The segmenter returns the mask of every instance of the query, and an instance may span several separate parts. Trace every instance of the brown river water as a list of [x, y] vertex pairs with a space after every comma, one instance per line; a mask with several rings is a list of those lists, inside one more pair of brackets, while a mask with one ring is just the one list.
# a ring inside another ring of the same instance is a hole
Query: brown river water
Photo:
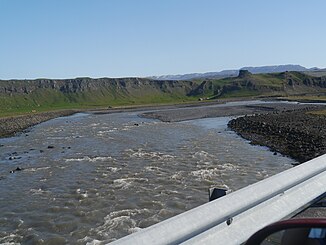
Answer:
[[[200, 205], [208, 202], [208, 187], [221, 187], [233, 191], [290, 168], [295, 161], [279, 154], [275, 155], [264, 147], [250, 145], [248, 141], [241, 138], [227, 128], [227, 122], [231, 119], [226, 117], [203, 119], [174, 123], [164, 123], [156, 120], [140, 118], [136, 112], [97, 115], [82, 113], [51, 120], [33, 127], [28, 133], [0, 140], [0, 244], [104, 244]], [[9, 173], [18, 167], [24, 170]]]

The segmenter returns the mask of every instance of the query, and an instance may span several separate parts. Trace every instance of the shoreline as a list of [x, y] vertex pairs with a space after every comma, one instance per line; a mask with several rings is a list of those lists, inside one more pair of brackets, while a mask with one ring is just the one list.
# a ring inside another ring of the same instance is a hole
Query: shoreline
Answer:
[[15, 136], [19, 133], [27, 132], [29, 128], [45, 121], [59, 117], [72, 115], [79, 112], [94, 114], [106, 114], [126, 112], [143, 112], [138, 116], [152, 119], [156, 119], [166, 122], [178, 122], [205, 118], [224, 117], [238, 117], [229, 121], [228, 127], [234, 131], [243, 138], [249, 140], [252, 144], [270, 147], [271, 151], [278, 152], [284, 155], [288, 156], [301, 163], [326, 153], [326, 131], [323, 127], [326, 123], [326, 116], [322, 115], [312, 115], [307, 112], [318, 110], [326, 110], [326, 105], [309, 105], [293, 103], [267, 102], [243, 105], [225, 105], [225, 101], [224, 102], [204, 103], [165, 105], [141, 106], [132, 107], [86, 110], [65, 110], [37, 113], [10, 117], [0, 118], [0, 138]]
[[148, 110], [163, 110], [168, 109], [193, 108], [222, 104], [229, 102], [236, 101], [244, 101], [243, 97], [238, 99], [232, 99], [215, 101], [193, 102], [177, 104], [146, 105], [125, 106], [109, 108], [83, 109], [69, 109], [52, 111], [32, 113], [26, 114], [3, 117], [0, 117], [0, 138], [12, 137], [27, 130], [31, 127], [43, 122], [59, 117], [72, 115], [79, 112], [94, 114], [106, 114], [126, 112], [134, 112]]
[[33, 113], [11, 116], [4, 117], [0, 117], [0, 138], [12, 137], [18, 134], [24, 133], [26, 131], [30, 128], [36, 125], [49, 120], [60, 117], [72, 115], [80, 112], [94, 114], [106, 114], [126, 112], [134, 112], [148, 110], [174, 109], [181, 108], [198, 107], [214, 105], [219, 104], [224, 104], [230, 101], [211, 101], [209, 102], [194, 102], [181, 104], [161, 105], [142, 105], [119, 107], [109, 108], [105, 109], [101, 108], [93, 109], [71, 109], [51, 111]]
[[[229, 129], [230, 128], [243, 138], [250, 140], [251, 144], [265, 146], [269, 147], [269, 149], [277, 154], [277, 152], [290, 157], [299, 162], [299, 164], [310, 160], [326, 153], [326, 130], [324, 126], [326, 123], [326, 115], [312, 115], [311, 112], [321, 108], [306, 108], [278, 113], [263, 114], [241, 117], [231, 120], [228, 124]], [[324, 105], [324, 111], [326, 108]]]
[[210, 106], [204, 107], [178, 108], [172, 109], [153, 111], [155, 112], [145, 112], [139, 115], [146, 118], [162, 120], [161, 121], [165, 122], [178, 122], [199, 119], [205, 118], [224, 117], [241, 116], [258, 114], [279, 113], [288, 111], [303, 110], [319, 110], [326, 109], [326, 105], [309, 105], [292, 103], [288, 103], [273, 102], [265, 103], [261, 102], [263, 103], [259, 103], [244, 105], [236, 105], [209, 107]]
[[24, 115], [13, 116], [0, 118], [0, 138], [11, 137], [16, 135], [20, 133], [23, 133], [31, 127], [41, 123], [55, 118], [72, 115], [76, 113], [81, 112], [80, 110], [58, 110], [60, 111], [43, 112]]
[[243, 138], [248, 140], [255, 145], [266, 146], [277, 155], [277, 152], [290, 157], [300, 163], [305, 162], [326, 153], [326, 128], [322, 127], [326, 124], [326, 116], [322, 115], [312, 115], [310, 112], [321, 110], [326, 110], [326, 105], [309, 105], [289, 103], [290, 104], [272, 103], [264, 103], [266, 104], [245, 105], [230, 107], [219, 107], [194, 109], [170, 110], [143, 113], [142, 116], [147, 118], [158, 119], [164, 122], [177, 122], [203, 118], [229, 116], [236, 116], [238, 117], [229, 121], [228, 127], [234, 131]]

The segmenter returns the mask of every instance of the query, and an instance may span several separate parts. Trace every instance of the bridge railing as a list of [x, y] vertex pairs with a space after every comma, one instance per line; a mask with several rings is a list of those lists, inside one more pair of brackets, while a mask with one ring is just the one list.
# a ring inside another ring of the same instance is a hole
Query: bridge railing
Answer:
[[311, 204], [319, 197], [326, 192], [326, 154], [268, 178], [229, 194], [223, 197], [195, 208], [120, 239], [113, 242], [110, 244], [140, 244], [218, 244], [240, 244], [244, 242], [254, 233], [267, 225], [285, 218], [301, 210]]

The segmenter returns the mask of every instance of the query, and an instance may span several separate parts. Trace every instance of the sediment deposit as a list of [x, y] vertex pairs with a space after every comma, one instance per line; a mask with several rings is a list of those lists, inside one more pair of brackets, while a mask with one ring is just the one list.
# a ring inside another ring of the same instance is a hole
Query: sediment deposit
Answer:
[[60, 111], [46, 112], [40, 113], [36, 113], [11, 117], [0, 118], [0, 137], [7, 137], [15, 135], [15, 134], [23, 131], [30, 127], [40, 123], [57, 117], [66, 116], [73, 114], [77, 112], [76, 110], [64, 110]]
[[229, 122], [228, 126], [244, 138], [250, 140], [252, 144], [267, 146], [273, 151], [278, 152], [291, 157], [301, 163], [309, 160], [326, 153], [326, 116], [322, 115], [315, 115], [310, 113], [321, 108], [314, 106], [296, 110], [279, 112], [249, 116], [240, 117]]

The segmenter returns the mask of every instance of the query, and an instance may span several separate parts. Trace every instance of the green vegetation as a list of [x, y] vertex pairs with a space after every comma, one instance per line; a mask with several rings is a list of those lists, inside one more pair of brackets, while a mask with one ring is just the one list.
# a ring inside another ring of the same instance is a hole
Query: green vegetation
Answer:
[[289, 72], [266, 74], [252, 74], [248, 72], [242, 72], [238, 77], [234, 77], [221, 79], [199, 79], [191, 81], [159, 81], [147, 79], [135, 78], [127, 78], [115, 79], [103, 78], [99, 79], [81, 78], [62, 80], [39, 79], [37, 80], [20, 80], [0, 81], [0, 117], [20, 114], [31, 113], [53, 110], [70, 109], [83, 109], [106, 108], [110, 107], [166, 104], [191, 102], [201, 100], [226, 99], [242, 97], [283, 96], [287, 99], [292, 100], [317, 101], [326, 101], [326, 81], [325, 77], [315, 77], [299, 72]]
[[312, 111], [308, 112], [309, 114], [321, 116], [326, 116], [326, 110], [321, 110], [319, 111]]
[[238, 90], [234, 90], [220, 96], [219, 98], [226, 98], [243, 97], [256, 97], [262, 94], [261, 93], [261, 92], [253, 90], [245, 89], [242, 89]]
[[323, 70], [308, 71], [303, 72], [308, 75], [317, 77], [326, 76], [326, 69], [321, 69]]
[[325, 103], [326, 101], [326, 96], [324, 95], [318, 95], [304, 94], [306, 95], [294, 96], [286, 96], [282, 98], [291, 101], [308, 102], [321, 102]]
[[148, 104], [165, 104], [189, 102], [197, 100], [196, 98], [192, 97], [174, 95], [162, 93], [152, 93], [145, 96], [134, 96], [111, 94], [110, 93], [104, 94], [94, 91], [90, 91], [79, 93], [69, 93], [65, 94], [58, 91], [47, 89], [40, 89], [29, 94], [17, 95], [4, 95], [0, 97], [0, 117], [31, 113], [67, 109], [86, 109], [103, 108], [123, 106], [132, 106]]

